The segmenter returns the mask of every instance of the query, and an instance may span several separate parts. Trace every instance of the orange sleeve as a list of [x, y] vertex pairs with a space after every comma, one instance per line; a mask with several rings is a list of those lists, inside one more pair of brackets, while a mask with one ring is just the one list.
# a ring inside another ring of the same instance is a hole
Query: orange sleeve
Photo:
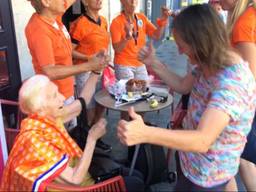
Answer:
[[110, 29], [112, 41], [112, 45], [113, 44], [120, 42], [122, 37], [122, 33], [125, 33], [123, 29], [122, 28], [123, 24], [116, 19], [114, 19], [111, 24]]
[[32, 47], [33, 45], [33, 54], [32, 54], [38, 65], [42, 67], [45, 66], [55, 64], [54, 52], [51, 38], [45, 34], [37, 34], [33, 39], [31, 42], [33, 42]]
[[233, 28], [231, 41], [233, 45], [240, 42], [256, 42], [256, 16], [255, 18], [256, 13], [256, 9], [253, 7], [249, 7], [238, 19], [235, 24]]
[[88, 28], [87, 30], [87, 27], [86, 22], [84, 20], [82, 15], [81, 17], [77, 18], [79, 19], [75, 21], [71, 24], [70, 29], [70, 34], [73, 40], [74, 38], [76, 41], [80, 41], [86, 36]]
[[254, 32], [255, 30], [255, 26], [253, 26], [253, 22], [244, 20], [244, 21], [241, 22], [234, 26], [232, 37], [232, 40], [234, 44], [241, 42], [255, 42], [254, 36], [255, 36]]
[[146, 25], [146, 34], [150, 36], [151, 37], [152, 37], [154, 33], [157, 29], [153, 23], [151, 23], [145, 15], [141, 16], [143, 17], [144, 22]]

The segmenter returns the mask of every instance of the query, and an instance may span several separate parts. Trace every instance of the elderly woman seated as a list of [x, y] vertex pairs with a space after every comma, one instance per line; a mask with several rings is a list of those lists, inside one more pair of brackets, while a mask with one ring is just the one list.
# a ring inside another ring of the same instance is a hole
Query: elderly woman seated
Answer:
[[[19, 135], [17, 137], [9, 157], [4, 173], [0, 189], [4, 191], [18, 191], [45, 190], [47, 184], [52, 181], [62, 182], [70, 184], [81, 185], [89, 185], [95, 183], [88, 172], [97, 139], [103, 136], [106, 131], [106, 119], [100, 119], [89, 131], [84, 151], [82, 152], [78, 146], [69, 135], [63, 125], [66, 122], [80, 114], [83, 105], [91, 99], [93, 91], [87, 90], [94, 90], [99, 75], [92, 73], [85, 85], [80, 98], [69, 105], [63, 106], [64, 96], [59, 93], [56, 85], [49, 80], [49, 78], [43, 75], [36, 75], [27, 80], [22, 86], [19, 93], [19, 101], [21, 110], [29, 116], [22, 121]], [[137, 182], [137, 180], [131, 180]]]

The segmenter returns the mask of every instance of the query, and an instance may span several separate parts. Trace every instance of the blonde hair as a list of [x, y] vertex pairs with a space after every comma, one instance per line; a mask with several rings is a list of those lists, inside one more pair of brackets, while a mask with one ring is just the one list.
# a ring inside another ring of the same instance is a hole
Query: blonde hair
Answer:
[[253, 0], [237, 0], [237, 2], [233, 11], [230, 15], [229, 13], [227, 25], [228, 26], [228, 30], [229, 34], [231, 34], [235, 23], [239, 17], [240, 17], [250, 4], [252, 4], [255, 8], [256, 6], [256, 2]]
[[26, 114], [34, 113], [39, 112], [42, 107], [43, 107], [44, 99], [42, 92], [43, 89], [49, 84], [50, 80], [47, 76], [41, 75], [36, 75], [32, 77], [25, 81], [20, 89], [19, 94], [19, 104], [22, 112]]
[[37, 13], [41, 13], [42, 9], [43, 9], [43, 5], [41, 1], [42, 0], [27, 0], [30, 1], [32, 6], [33, 6]]

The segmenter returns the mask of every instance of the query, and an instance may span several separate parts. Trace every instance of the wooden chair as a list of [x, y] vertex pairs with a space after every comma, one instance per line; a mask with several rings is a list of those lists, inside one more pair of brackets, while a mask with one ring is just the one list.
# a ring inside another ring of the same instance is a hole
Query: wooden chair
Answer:
[[62, 184], [55, 183], [53, 182], [49, 184], [48, 184], [46, 192], [47, 191], [52, 191], [59, 190], [63, 191], [82, 192], [127, 192], [124, 181], [122, 177], [123, 176], [117, 176], [112, 178], [111, 178], [102, 182], [95, 184], [91, 186], [82, 187], [78, 186], [74, 186]]

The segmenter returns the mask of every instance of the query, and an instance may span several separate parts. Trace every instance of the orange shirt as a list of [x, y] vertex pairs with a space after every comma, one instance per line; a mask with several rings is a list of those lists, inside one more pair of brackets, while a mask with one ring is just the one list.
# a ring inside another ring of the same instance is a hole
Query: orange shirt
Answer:
[[[101, 16], [99, 22], [97, 23], [93, 20], [87, 16], [83, 15], [76, 20], [71, 24], [70, 31], [71, 36], [74, 43], [78, 44], [78, 45], [75, 50], [88, 56], [91, 56], [103, 49], [108, 49], [109, 44], [110, 40], [109, 34], [107, 30], [108, 28], [107, 22], [105, 18]], [[83, 61], [76, 60], [73, 62], [78, 63], [82, 62]]]
[[256, 9], [253, 7], [249, 7], [238, 19], [233, 28], [233, 30], [231, 38], [231, 42], [233, 46], [237, 43], [242, 42], [252, 42], [256, 43]]
[[[25, 32], [29, 49], [32, 57], [32, 61], [34, 68], [35, 72], [38, 74], [42, 73], [42, 67], [49, 65], [63, 65], [68, 66], [72, 65], [72, 47], [69, 35], [66, 29], [59, 19], [59, 17], [55, 22], [45, 19], [35, 12], [30, 19], [26, 27]], [[73, 77], [68, 77], [63, 79], [53, 81], [58, 87], [59, 91], [67, 98], [74, 95], [74, 91], [73, 84], [74, 86], [74, 81]]]
[[[145, 15], [141, 13], [137, 13], [136, 15], [137, 19], [134, 19], [134, 23], [132, 24], [138, 29], [137, 46], [134, 38], [128, 41], [125, 48], [119, 53], [115, 53], [114, 63], [117, 64], [125, 66], [130, 66], [137, 67], [143, 65], [137, 58], [138, 53], [141, 48], [146, 45], [146, 35], [152, 36], [156, 29], [156, 27], [147, 19]], [[125, 29], [125, 24], [127, 23], [127, 19], [123, 13], [122, 13], [118, 16], [112, 21], [110, 29], [111, 33], [112, 43], [114, 44], [119, 42], [124, 39], [125, 39], [126, 34]]]

